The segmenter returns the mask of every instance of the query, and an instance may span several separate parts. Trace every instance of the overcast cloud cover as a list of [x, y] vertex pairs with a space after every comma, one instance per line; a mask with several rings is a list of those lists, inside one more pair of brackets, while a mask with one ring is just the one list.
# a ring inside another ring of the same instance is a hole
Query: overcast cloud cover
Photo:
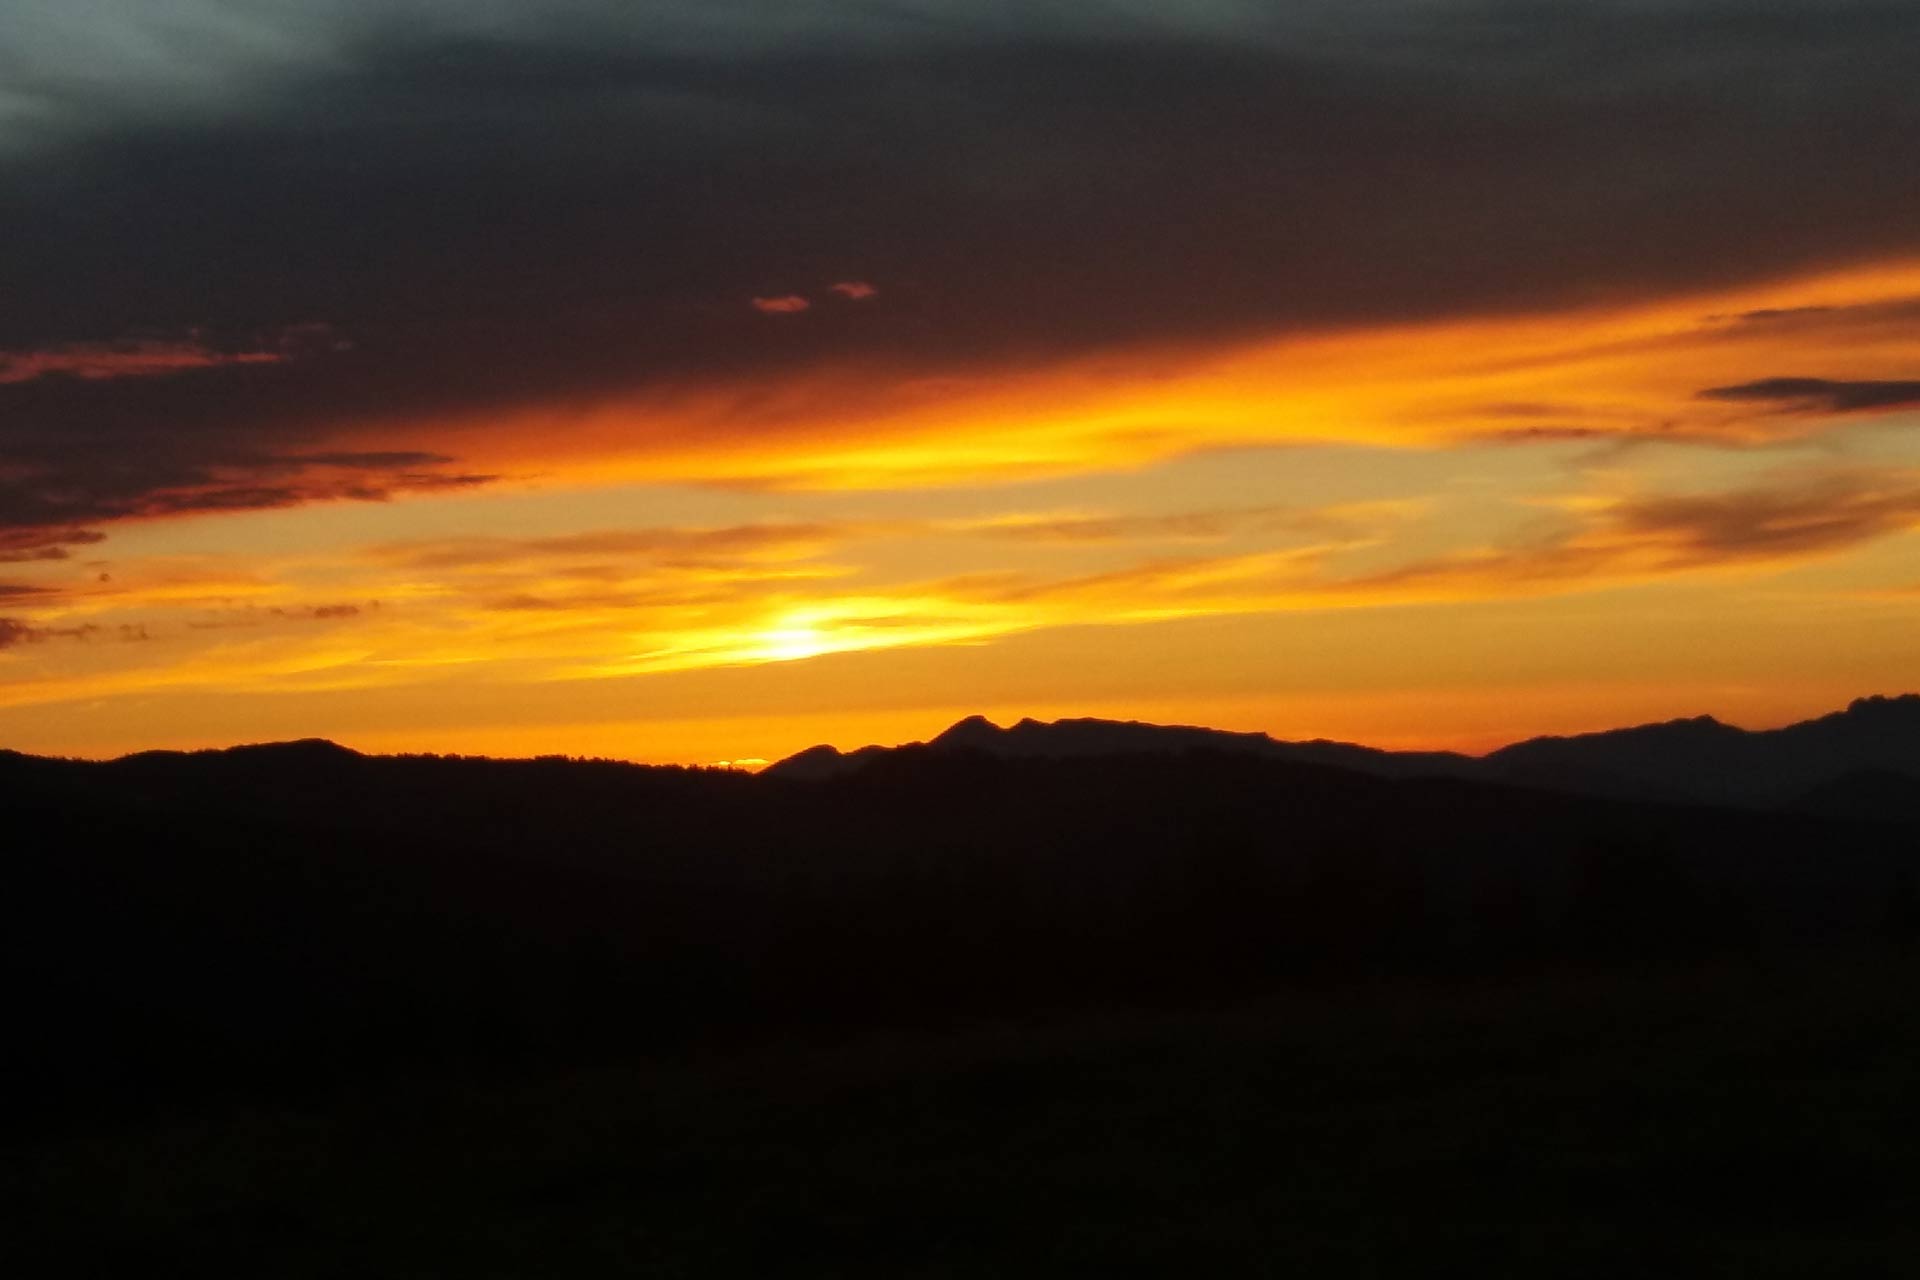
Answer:
[[[1642, 296], [1920, 252], [1919, 6], [1908, 3], [1515, 3], [1418, 0], [1357, 4], [959, 3], [348, 0], [0, 0], [0, 473], [0, 524], [19, 547], [57, 547], [114, 518], [484, 483], [458, 460], [414, 449], [329, 449], [347, 425], [500, 411], [849, 360], [905, 371], [1010, 367], [1128, 343], [1204, 342], [1352, 322], [1423, 318]], [[147, 356], [124, 377], [78, 377], [116, 347]], [[1819, 377], [1821, 369], [1756, 369], [1753, 379]], [[751, 302], [806, 297], [805, 310]]]

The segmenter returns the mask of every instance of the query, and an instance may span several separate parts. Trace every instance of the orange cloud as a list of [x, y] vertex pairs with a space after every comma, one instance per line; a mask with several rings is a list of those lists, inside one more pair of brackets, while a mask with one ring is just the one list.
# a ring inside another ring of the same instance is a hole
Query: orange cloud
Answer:
[[1219, 541], [1235, 535], [1303, 534], [1328, 535], [1351, 532], [1355, 527], [1404, 517], [1420, 505], [1412, 502], [1368, 502], [1316, 508], [1282, 505], [1191, 511], [1152, 515], [1026, 515], [998, 516], [959, 522], [952, 526], [958, 531], [1017, 541], [1071, 545], [1090, 545], [1136, 541]]
[[518, 563], [557, 557], [617, 557], [630, 563], [667, 560], [684, 564], [718, 559], [784, 558], [811, 553], [835, 541], [877, 528], [872, 525], [824, 522], [798, 522], [686, 528], [664, 527], [604, 530], [531, 538], [471, 537], [381, 545], [368, 551], [370, 558], [415, 569], [440, 570]]
[[1514, 595], [1567, 594], [1701, 570], [1778, 567], [1840, 553], [1873, 541], [1920, 528], [1920, 472], [1838, 471], [1719, 493], [1639, 495], [1571, 504], [1578, 521], [1561, 535], [1529, 545], [1487, 548], [1424, 561], [1337, 584], [1338, 589], [1367, 599], [1462, 600]]
[[[1920, 296], [1920, 262], [1891, 264], [1663, 300], [1281, 336], [1223, 347], [1145, 347], [1051, 363], [933, 374], [900, 366], [836, 364], [828, 346], [806, 367], [778, 375], [693, 385], [553, 412], [540, 408], [464, 423], [423, 424], [421, 442], [493, 471], [539, 469], [593, 482], [690, 482], [763, 490], [850, 490], [978, 483], [1145, 466], [1210, 449], [1325, 443], [1428, 449], [1491, 441], [1520, 445], [1597, 441], [1687, 441], [1745, 447], [1803, 438], [1870, 412], [1900, 412], [1920, 361], [1920, 336], [1910, 315]], [[1724, 388], [1769, 387], [1782, 367], [1804, 371], [1826, 398], [1784, 414], [1773, 404], [1725, 395]]]
[[843, 281], [829, 285], [829, 291], [849, 300], [860, 301], [871, 299], [877, 296], [878, 290], [873, 284], [863, 281]]
[[768, 297], [754, 297], [751, 301], [751, 305], [763, 314], [776, 315], [801, 313], [810, 309], [811, 304], [805, 297], [795, 294]]

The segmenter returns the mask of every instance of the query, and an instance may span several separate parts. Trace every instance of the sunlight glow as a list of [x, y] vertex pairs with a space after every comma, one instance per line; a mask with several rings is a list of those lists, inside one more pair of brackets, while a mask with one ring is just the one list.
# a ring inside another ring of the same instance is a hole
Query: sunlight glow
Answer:
[[[567, 752], [566, 731], [607, 749], [591, 718], [611, 696], [630, 717], [676, 680], [703, 691], [671, 712], [672, 729], [711, 760], [770, 754], [764, 738], [710, 710], [741, 718], [769, 693], [754, 671], [778, 666], [784, 716], [863, 713], [896, 724], [931, 680], [948, 696], [1023, 715], [1044, 700], [1059, 714], [1136, 706], [1188, 721], [1164, 691], [1222, 663], [1204, 640], [1178, 652], [1144, 646], [1146, 633], [1317, 636], [1317, 643], [1237, 669], [1240, 702], [1209, 686], [1209, 716], [1224, 722], [1302, 672], [1346, 670], [1339, 698], [1391, 687], [1413, 721], [1363, 725], [1377, 739], [1483, 742], [1494, 730], [1465, 708], [1515, 663], [1551, 666], [1537, 682], [1621, 674], [1687, 654], [1697, 671], [1662, 671], [1666, 691], [1740, 661], [1721, 638], [1765, 633], [1777, 652], [1735, 692], [1754, 719], [1905, 686], [1920, 660], [1920, 437], [1898, 416], [1700, 393], [1779, 380], [1913, 379], [1920, 357], [1911, 321], [1920, 265], [1890, 264], [1771, 286], [1649, 303], [1291, 336], [1215, 349], [1126, 353], [1003, 374], [816, 369], [774, 385], [588, 408], [561, 424], [534, 415], [467, 425], [419, 424], [420, 445], [516, 477], [470, 494], [119, 522], [79, 554], [0, 557], [0, 746], [59, 751], [358, 732], [427, 749], [463, 741], [513, 753], [515, 733]], [[1644, 615], [1605, 594], [1655, 590], [1674, 580], [1740, 626], [1705, 630], [1687, 606]], [[1341, 645], [1367, 611], [1420, 609], [1419, 643]], [[980, 682], [998, 653], [1044, 649], [1050, 656], [992, 686]], [[1552, 633], [1538, 653], [1489, 621], [1495, 611]], [[1588, 722], [1580, 710], [1515, 728]]]

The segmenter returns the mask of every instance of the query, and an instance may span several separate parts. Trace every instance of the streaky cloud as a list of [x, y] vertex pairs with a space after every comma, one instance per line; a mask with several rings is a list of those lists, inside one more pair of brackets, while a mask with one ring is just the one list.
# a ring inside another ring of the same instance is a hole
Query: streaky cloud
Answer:
[[1840, 380], [1812, 377], [1773, 377], [1740, 384], [1705, 389], [1698, 393], [1702, 399], [1730, 402], [1764, 404], [1795, 412], [1845, 413], [1890, 410], [1920, 405], [1920, 380]]

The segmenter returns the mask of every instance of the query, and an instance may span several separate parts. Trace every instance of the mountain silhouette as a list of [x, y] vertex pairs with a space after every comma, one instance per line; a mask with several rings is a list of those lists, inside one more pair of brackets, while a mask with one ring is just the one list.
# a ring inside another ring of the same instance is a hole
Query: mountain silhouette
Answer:
[[[1388, 778], [1477, 776], [1479, 769], [1473, 758], [1452, 753], [1399, 753], [1326, 740], [1287, 743], [1262, 733], [1085, 718], [1064, 719], [1047, 723], [1028, 718], [1004, 729], [978, 714], [959, 721], [923, 746], [935, 755], [974, 752], [1005, 759], [1077, 759], [1121, 756], [1219, 753], [1275, 761], [1332, 766]], [[860, 769], [895, 749], [871, 745], [846, 754], [822, 744], [775, 763], [762, 772], [770, 776], [815, 779], [843, 776]]]
[[[1511, 974], [1920, 939], [1910, 803], [1913, 754], [1917, 698], [1871, 700], [1790, 729], [1755, 734], [1700, 720], [1529, 744], [1479, 759], [1093, 719], [998, 726], [972, 717], [925, 745], [804, 753], [761, 774], [576, 760], [366, 755], [320, 740], [86, 762], [0, 753], [0, 805], [9, 816], [0, 875], [0, 988], [23, 1090], [45, 1114], [254, 1082], [385, 1071], [433, 1062], [566, 1064], [717, 1040], [1138, 1003], [1187, 1008], [1309, 982], [1465, 972]], [[1765, 797], [1773, 809], [1640, 799], [1640, 789]]]
[[[1281, 741], [1264, 734], [1095, 719], [1063, 719], [1049, 724], [1026, 718], [1005, 729], [978, 715], [962, 720], [928, 742], [901, 748], [870, 746], [845, 754], [828, 745], [813, 747], [767, 768], [769, 776], [820, 781], [860, 771], [893, 751], [915, 749], [937, 754], [976, 753], [1003, 759], [1063, 759], [1215, 753], [1342, 768], [1384, 778], [1449, 778], [1521, 785], [1612, 798], [1764, 808], [1793, 807], [1802, 797], [1857, 772], [1884, 775], [1875, 785], [1884, 791], [1920, 790], [1920, 695], [1860, 698], [1843, 711], [1774, 730], [1748, 731], [1705, 716], [1574, 736], [1532, 738], [1478, 758], [1449, 752], [1395, 752], [1328, 740]], [[1897, 797], [1870, 804], [1864, 812], [1875, 816], [1904, 812]]]
[[1769, 731], [1748, 731], [1705, 717], [1573, 737], [1536, 739], [1504, 748], [1486, 757], [1492, 778], [1596, 794], [1658, 799], [1680, 799], [1765, 808], [1788, 806], [1813, 789], [1862, 770], [1904, 775], [1920, 787], [1920, 694], [1856, 699], [1843, 711]]

